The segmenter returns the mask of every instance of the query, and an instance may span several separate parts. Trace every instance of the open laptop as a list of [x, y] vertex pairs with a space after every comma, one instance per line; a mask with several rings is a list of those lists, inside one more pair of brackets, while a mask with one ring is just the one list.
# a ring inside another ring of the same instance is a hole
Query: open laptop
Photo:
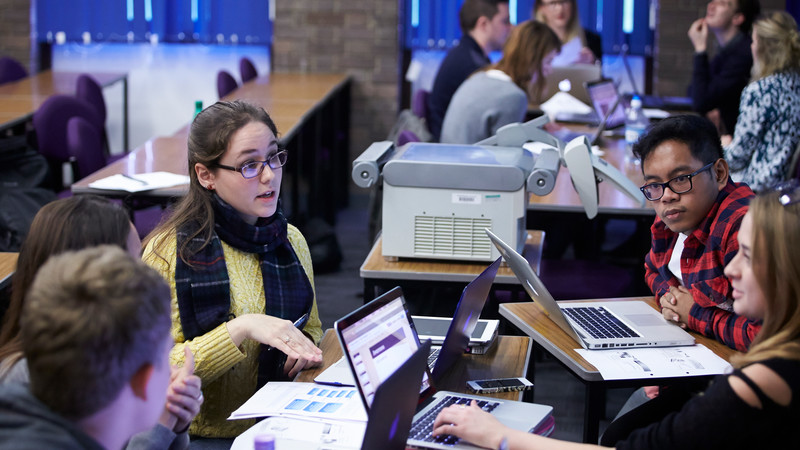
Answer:
[[[438, 381], [449, 368], [467, 351], [470, 341], [500, 265], [503, 258], [499, 258], [488, 266], [464, 288], [453, 317], [450, 323], [441, 346], [433, 347], [428, 358], [428, 366], [432, 371], [433, 378]], [[314, 379], [316, 383], [327, 384], [336, 384], [336, 380], [341, 380], [347, 377], [340, 373], [350, 371], [344, 357]], [[494, 334], [498, 331], [495, 323]]]
[[[400, 287], [390, 291], [335, 322], [334, 326], [340, 341], [343, 352], [356, 382], [356, 387], [368, 412], [375, 398], [378, 387], [421, 347]], [[433, 420], [441, 409], [452, 404], [465, 404], [474, 399], [486, 410], [491, 412], [499, 421], [512, 428], [527, 432], [537, 432], [540, 426], [545, 424], [552, 412], [552, 407], [548, 406], [490, 398], [447, 391], [436, 391], [430, 374], [426, 370], [418, 391], [421, 402], [414, 417], [408, 442], [412, 446], [426, 448], [477, 448], [451, 437], [435, 438], [431, 436]]]
[[549, 318], [586, 349], [607, 349], [625, 347], [660, 347], [693, 345], [695, 341], [691, 335], [679, 327], [666, 321], [660, 313], [642, 301], [584, 302], [555, 301], [544, 285], [525, 259], [488, 229], [484, 230], [530, 296]]
[[573, 64], [569, 66], [553, 66], [551, 72], [546, 78], [546, 84], [541, 98], [545, 100], [549, 99], [554, 95], [561, 90], [559, 85], [564, 85], [564, 80], [568, 80], [570, 89], [566, 92], [586, 104], [590, 104], [590, 98], [586, 88], [586, 83], [594, 81], [602, 78], [602, 70], [601, 66], [593, 64]]
[[556, 115], [556, 120], [576, 123], [597, 124], [597, 127], [591, 135], [564, 128], [553, 133], [553, 135], [563, 141], [568, 142], [579, 136], [587, 136], [591, 144], [596, 144], [605, 130], [619, 128], [625, 124], [625, 110], [622, 100], [613, 81], [608, 78], [587, 83], [587, 90], [590, 94], [594, 111], [588, 115]]

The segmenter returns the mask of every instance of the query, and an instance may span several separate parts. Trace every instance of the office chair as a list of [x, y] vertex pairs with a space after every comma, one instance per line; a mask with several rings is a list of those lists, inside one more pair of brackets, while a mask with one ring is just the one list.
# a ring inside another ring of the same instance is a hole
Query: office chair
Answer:
[[18, 80], [28, 76], [27, 70], [17, 61], [9, 57], [2, 57], [0, 60], [0, 85], [9, 82]]
[[239, 62], [240, 72], [242, 83], [245, 83], [257, 77], [258, 73], [253, 63], [250, 59], [246, 57], [242, 57]]
[[[110, 146], [105, 126], [107, 115], [107, 110], [101, 86], [90, 76], [86, 74], [82, 74], [77, 78], [76, 89], [76, 97], [83, 100], [92, 105], [95, 109], [103, 126], [99, 131], [101, 132], [101, 138], [103, 145], [103, 151], [106, 157], [110, 156]], [[127, 152], [127, 148], [122, 150]]]
[[234, 77], [228, 72], [224, 70], [220, 70], [217, 75], [217, 87], [218, 95], [220, 99], [224, 97], [237, 88], [238, 84]]

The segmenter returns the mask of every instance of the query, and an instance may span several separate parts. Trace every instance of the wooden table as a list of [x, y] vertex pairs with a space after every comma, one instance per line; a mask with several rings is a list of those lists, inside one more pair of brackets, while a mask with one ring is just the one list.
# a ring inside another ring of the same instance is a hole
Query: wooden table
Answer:
[[[532, 338], [536, 343], [553, 356], [579, 380], [585, 385], [584, 431], [583, 437], [585, 443], [596, 443], [598, 438], [599, 425], [605, 406], [605, 392], [606, 388], [625, 387], [637, 387], [649, 385], [667, 385], [707, 378], [714, 376], [624, 380], [604, 380], [598, 370], [579, 355], [575, 350], [582, 347], [543, 313], [541, 309], [531, 301], [523, 303], [506, 303], [500, 305], [500, 314], [524, 333]], [[719, 356], [727, 360], [736, 352], [723, 344], [713, 339], [691, 332], [697, 343], [706, 346]], [[654, 297], [638, 297], [634, 298], [601, 299], [605, 301], [643, 300], [656, 309]], [[532, 372], [528, 377], [533, 381]]]
[[[466, 382], [470, 380], [493, 378], [501, 378], [525, 376], [530, 358], [531, 342], [530, 338], [523, 336], [498, 336], [495, 344], [486, 354], [478, 355], [465, 354], [460, 360], [455, 363], [435, 387], [439, 390], [448, 390], [463, 393], [472, 393], [467, 389]], [[323, 365], [317, 368], [304, 370], [296, 376], [295, 381], [310, 382], [319, 374], [341, 358], [343, 354], [335, 332], [329, 328], [325, 334], [320, 344], [323, 354]], [[523, 392], [504, 392], [483, 395], [501, 399], [518, 401], [522, 399]]]
[[14, 252], [0, 252], [0, 291], [6, 289], [10, 284], [11, 278], [16, 268], [16, 264], [18, 257], [18, 253]]
[[[244, 99], [264, 107], [275, 123], [280, 134], [281, 144], [289, 149], [290, 157], [285, 169], [289, 179], [284, 182], [284, 198], [287, 191], [290, 196], [288, 212], [293, 219], [300, 215], [322, 216], [333, 224], [336, 208], [347, 198], [349, 106], [349, 74], [298, 74], [274, 73], [259, 77], [243, 85], [224, 98], [225, 100]], [[171, 136], [152, 138], [116, 162], [72, 184], [72, 192], [76, 194], [90, 193], [121, 198], [144, 198], [165, 203], [171, 199], [185, 194], [187, 185], [135, 193], [90, 189], [89, 183], [119, 173], [129, 175], [159, 171], [188, 174], [187, 159], [187, 146], [189, 127], [188, 123]], [[306, 193], [306, 201], [300, 202], [301, 193]]]
[[[407, 284], [419, 284], [427, 286], [443, 285], [464, 286], [470, 282], [488, 266], [488, 262], [473, 262], [415, 259], [388, 260], [382, 256], [382, 237], [379, 237], [360, 268], [360, 275], [364, 283], [364, 302], [367, 303], [378, 295], [376, 289], [391, 289], [400, 282]], [[528, 230], [528, 238], [522, 254], [529, 262], [538, 273], [541, 260], [544, 232], [537, 230]], [[520, 282], [508, 266], [504, 262], [499, 269], [492, 288], [519, 290]]]
[[[50, 97], [56, 95], [75, 95], [77, 80], [82, 72], [66, 72], [47, 70], [16, 81], [0, 85], [0, 130], [6, 130], [29, 121], [38, 108]], [[101, 86], [105, 87], [121, 82], [123, 91], [123, 150], [129, 149], [128, 128], [128, 86], [126, 73], [89, 73]]]

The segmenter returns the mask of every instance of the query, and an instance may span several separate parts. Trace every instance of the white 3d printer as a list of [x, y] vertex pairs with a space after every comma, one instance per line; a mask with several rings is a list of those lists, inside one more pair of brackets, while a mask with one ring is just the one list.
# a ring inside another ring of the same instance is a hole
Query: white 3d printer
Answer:
[[[493, 261], [500, 256], [483, 231], [487, 228], [521, 252], [526, 239], [526, 214], [529, 193], [543, 196], [553, 190], [561, 163], [566, 165], [589, 218], [597, 214], [597, 182], [607, 179], [624, 192], [644, 205], [644, 198], [636, 186], [615, 168], [592, 154], [588, 140], [584, 136], [565, 144], [540, 128], [550, 119], [545, 116], [523, 124], [512, 124], [501, 128], [495, 136], [474, 145], [441, 144], [413, 142], [396, 149], [390, 141], [375, 142], [353, 162], [352, 176], [356, 184], [368, 188], [383, 178], [383, 214], [382, 218], [383, 256], [389, 258], [416, 258], [470, 261]], [[536, 143], [535, 153], [522, 146], [530, 142]]]

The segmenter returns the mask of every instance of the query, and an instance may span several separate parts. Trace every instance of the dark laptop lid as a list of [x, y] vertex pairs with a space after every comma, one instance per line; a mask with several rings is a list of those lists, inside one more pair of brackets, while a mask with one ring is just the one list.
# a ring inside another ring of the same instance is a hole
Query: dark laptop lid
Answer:
[[586, 83], [586, 89], [591, 101], [593, 107], [598, 117], [601, 118], [600, 127], [607, 129], [612, 129], [624, 125], [625, 117], [624, 102], [622, 102], [614, 81], [610, 79], [601, 79]]
[[383, 381], [376, 391], [369, 410], [366, 430], [361, 448], [365, 450], [380, 449], [395, 450], [405, 450], [406, 444], [418, 401], [418, 383], [421, 383], [427, 367], [427, 359], [431, 346], [432, 341], [428, 340], [421, 345], [396, 371]]
[[464, 289], [456, 309], [454, 316], [444, 340], [438, 359], [433, 369], [432, 374], [434, 381], [438, 382], [446, 372], [461, 356], [467, 350], [470, 340], [490, 291], [498, 269], [502, 260], [502, 256], [490, 265], [470, 283]]

